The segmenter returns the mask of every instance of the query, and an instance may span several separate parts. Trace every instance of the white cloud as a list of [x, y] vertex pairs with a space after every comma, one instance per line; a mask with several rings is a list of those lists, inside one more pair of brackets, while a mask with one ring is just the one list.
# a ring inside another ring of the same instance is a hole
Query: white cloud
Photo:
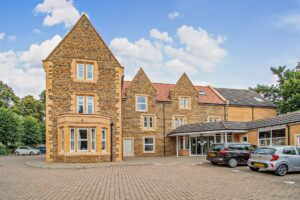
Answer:
[[129, 42], [127, 38], [115, 38], [110, 42], [110, 46], [122, 64], [126, 66], [145, 67], [153, 67], [160, 66], [162, 62], [163, 59], [163, 55], [160, 49], [156, 46], [150, 41], [143, 38], [142, 38], [137, 41], [133, 42], [134, 43]]
[[152, 29], [151, 31], [150, 29], [150, 36], [153, 38], [167, 42], [173, 42], [173, 39], [170, 37], [169, 36], [167, 32], [160, 32], [160, 31], [156, 29]]
[[180, 13], [176, 11], [172, 11], [174, 12], [168, 13], [168, 18], [172, 20], [178, 18], [180, 15]]
[[[212, 37], [203, 28], [196, 29], [192, 27], [185, 26], [181, 26], [177, 31], [175, 39], [172, 43], [167, 44], [156, 40], [142, 38], [136, 41], [131, 42], [126, 38], [115, 38], [111, 41], [110, 46], [112, 50], [122, 65], [125, 66], [126, 73], [130, 77], [134, 76], [137, 69], [141, 67], [147, 71], [151, 80], [156, 81], [170, 82], [185, 72], [192, 76], [196, 77], [200, 71], [213, 71], [216, 66], [228, 53], [220, 46], [225, 40], [223, 36]], [[150, 35], [153, 39], [153, 28], [150, 32]], [[168, 32], [164, 32], [164, 36], [168, 36]], [[158, 29], [156, 32], [161, 33]]]
[[45, 88], [45, 75], [44, 71], [42, 67], [42, 59], [44, 59], [46, 54], [47, 56], [57, 43], [61, 40], [60, 36], [56, 35], [51, 39], [41, 43], [32, 45], [28, 51], [16, 52], [12, 51], [0, 52], [0, 79], [6, 83], [13, 88], [16, 94], [20, 96], [31, 95], [38, 97], [39, 93]]
[[5, 33], [1, 32], [0, 33], [0, 40], [3, 40], [5, 37]]
[[202, 28], [196, 29], [190, 26], [182, 25], [177, 31], [177, 35], [181, 44], [185, 47], [181, 48], [175, 48], [169, 45], [165, 47], [165, 51], [171, 58], [175, 58], [189, 65], [199, 67], [206, 71], [213, 71], [214, 68], [227, 54], [226, 50], [222, 49], [220, 46], [224, 41], [223, 37], [219, 36], [215, 39], [212, 37]]
[[32, 44], [29, 49], [28, 51], [25, 51], [21, 53], [19, 58], [22, 62], [26, 63], [25, 67], [36, 67], [41, 64], [42, 59], [45, 59], [49, 54], [56, 46], [62, 39], [59, 35], [55, 35], [52, 39], [48, 40], [46, 40], [40, 44]]
[[71, 26], [79, 19], [80, 15], [79, 11], [75, 8], [73, 4], [73, 0], [44, 0], [43, 3], [38, 4], [34, 10], [38, 13], [42, 13], [46, 14], [46, 17], [44, 18], [43, 25], [51, 27], [51, 26], [62, 23], [66, 26], [64, 27], [69, 27]]
[[300, 13], [290, 13], [281, 17], [276, 21], [275, 26], [282, 27], [289, 27], [294, 30], [299, 31], [300, 31]]
[[9, 35], [8, 40], [13, 41], [14, 41], [16, 40], [16, 36], [14, 35], [11, 36], [10, 37]]
[[41, 35], [45, 34], [40, 30], [35, 28], [35, 30], [34, 28], [32, 32], [36, 34], [43, 34]]

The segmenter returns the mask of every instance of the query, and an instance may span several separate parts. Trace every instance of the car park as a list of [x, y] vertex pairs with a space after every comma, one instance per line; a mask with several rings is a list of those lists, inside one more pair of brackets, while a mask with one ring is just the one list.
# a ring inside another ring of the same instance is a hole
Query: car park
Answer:
[[18, 147], [15, 151], [15, 155], [19, 156], [20, 155], [38, 155], [40, 154], [40, 150], [34, 148], [29, 146], [22, 146]]
[[256, 147], [256, 145], [252, 145], [248, 143], [216, 143], [218, 144], [213, 144], [211, 149], [208, 153], [206, 159], [215, 165], [220, 164], [225, 164], [232, 168], [236, 167], [238, 165], [246, 165], [250, 155], [250, 153], [254, 151]]
[[40, 145], [35, 148], [41, 151], [39, 152], [42, 154], [46, 154], [46, 146], [44, 145]]
[[298, 146], [270, 146], [268, 147], [258, 147], [251, 155], [248, 161], [248, 164], [249, 168], [253, 171], [258, 171], [261, 169], [270, 171], [274, 171], [275, 175], [283, 176], [290, 172], [300, 171], [300, 147]]

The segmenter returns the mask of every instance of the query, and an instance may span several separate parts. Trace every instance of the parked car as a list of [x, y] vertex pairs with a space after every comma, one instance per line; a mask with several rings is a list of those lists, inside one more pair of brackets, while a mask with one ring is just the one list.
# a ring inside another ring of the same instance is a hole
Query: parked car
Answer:
[[46, 146], [44, 145], [40, 145], [35, 148], [41, 151], [39, 152], [42, 154], [46, 154]]
[[258, 171], [261, 169], [272, 171], [277, 175], [282, 176], [286, 175], [289, 172], [296, 171], [300, 171], [300, 147], [298, 146], [272, 146], [268, 147], [258, 147], [250, 157], [248, 161], [248, 165], [251, 170], [254, 171]]
[[216, 143], [218, 144], [213, 144], [211, 149], [208, 153], [206, 159], [215, 165], [220, 164], [225, 164], [232, 168], [236, 167], [238, 165], [247, 165], [247, 162], [252, 151], [253, 153], [257, 146], [246, 143]]
[[38, 155], [40, 154], [40, 150], [36, 149], [32, 147], [26, 146], [22, 146], [18, 147], [15, 151], [15, 155], [19, 156], [20, 155]]

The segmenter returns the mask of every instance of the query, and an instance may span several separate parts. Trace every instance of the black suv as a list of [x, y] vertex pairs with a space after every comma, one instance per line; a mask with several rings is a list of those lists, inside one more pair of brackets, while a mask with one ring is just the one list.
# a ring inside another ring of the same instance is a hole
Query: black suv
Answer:
[[225, 164], [233, 168], [237, 166], [238, 165], [247, 165], [247, 162], [251, 153], [255, 150], [257, 146], [246, 143], [216, 143], [218, 144], [213, 144], [211, 149], [208, 153], [206, 159], [215, 165], [218, 164]]

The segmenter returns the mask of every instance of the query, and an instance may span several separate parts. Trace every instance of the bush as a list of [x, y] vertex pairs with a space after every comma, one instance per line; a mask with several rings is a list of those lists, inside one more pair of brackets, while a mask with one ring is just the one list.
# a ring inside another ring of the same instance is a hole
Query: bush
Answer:
[[20, 140], [20, 117], [15, 114], [15, 113], [8, 109], [2, 108], [0, 108], [0, 143], [1, 143], [5, 146], [9, 145], [13, 145]]
[[0, 145], [0, 155], [8, 155], [10, 153], [9, 149], [5, 146]]
[[41, 139], [41, 134], [39, 121], [35, 118], [31, 116], [27, 116], [22, 119], [22, 136], [21, 141], [25, 144], [23, 145], [28, 145], [35, 146], [35, 145], [40, 143], [42, 138]]

